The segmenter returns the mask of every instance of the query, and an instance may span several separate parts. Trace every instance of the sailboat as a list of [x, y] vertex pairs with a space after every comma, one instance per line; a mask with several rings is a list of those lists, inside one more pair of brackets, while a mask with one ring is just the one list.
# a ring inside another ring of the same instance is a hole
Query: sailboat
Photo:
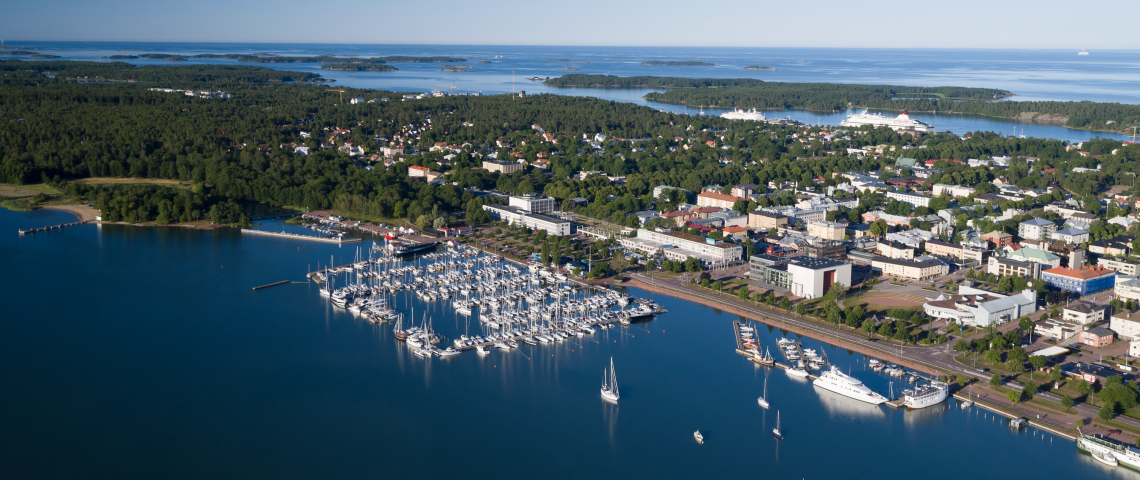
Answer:
[[616, 378], [616, 371], [614, 368], [612, 356], [611, 358], [611, 364], [608, 372], [604, 370], [603, 384], [601, 391], [602, 398], [616, 403], [620, 398]]
[[777, 425], [773, 430], [773, 434], [776, 439], [780, 440], [784, 439], [783, 438], [780, 428], [780, 421], [779, 410], [777, 413]]
[[763, 396], [758, 398], [758, 404], [763, 408], [768, 409], [770, 406], [769, 402], [767, 399], [767, 389], [768, 379], [769, 378], [765, 377], [764, 387], [764, 391]]

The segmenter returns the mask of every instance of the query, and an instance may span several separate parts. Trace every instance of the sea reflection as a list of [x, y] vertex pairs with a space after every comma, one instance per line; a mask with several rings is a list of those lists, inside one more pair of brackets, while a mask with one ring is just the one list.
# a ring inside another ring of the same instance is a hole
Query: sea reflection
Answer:
[[886, 417], [883, 407], [847, 397], [822, 388], [815, 388], [819, 395], [820, 402], [828, 413], [831, 418], [847, 417], [878, 418]]

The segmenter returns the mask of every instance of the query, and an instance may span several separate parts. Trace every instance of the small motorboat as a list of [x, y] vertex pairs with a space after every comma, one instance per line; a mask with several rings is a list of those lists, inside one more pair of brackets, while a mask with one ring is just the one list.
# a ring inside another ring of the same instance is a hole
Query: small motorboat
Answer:
[[1117, 458], [1113, 455], [1111, 453], [1095, 451], [1092, 451], [1091, 454], [1094, 459], [1106, 465], [1114, 467], [1118, 466], [1119, 463]]
[[961, 408], [968, 408], [973, 406], [974, 402], [972, 400], [968, 400], [966, 401], [961, 403]]
[[480, 346], [476, 346], [476, 350], [479, 355], [489, 355], [490, 351], [488, 348], [482, 345], [478, 345]]
[[809, 375], [807, 371], [801, 368], [789, 368], [784, 371], [790, 376], [805, 378]]
[[704, 444], [704, 438], [702, 434], [701, 434], [699, 430], [694, 432], [694, 437], [698, 444]]

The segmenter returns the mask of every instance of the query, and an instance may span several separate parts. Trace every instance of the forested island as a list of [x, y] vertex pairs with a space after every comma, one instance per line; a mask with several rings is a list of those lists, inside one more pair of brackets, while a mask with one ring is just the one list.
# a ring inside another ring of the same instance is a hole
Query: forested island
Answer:
[[646, 61], [639, 63], [639, 65], [652, 66], [715, 66], [715, 64], [706, 62], [696, 61], [665, 61], [654, 60], [650, 61]]
[[398, 69], [389, 65], [383, 64], [348, 63], [336, 63], [332, 64], [322, 64], [320, 68], [329, 70], [340, 71], [397, 71]]
[[[626, 214], [650, 207], [653, 187], [668, 184], [699, 192], [704, 185], [795, 181], [804, 186], [835, 184], [834, 172], [878, 171], [893, 164], [894, 157], [848, 157], [846, 147], [919, 145], [906, 154], [919, 159], [967, 159], [1003, 154], [1038, 157], [1031, 166], [1019, 158], [1000, 174], [1010, 183], [1038, 188], [1054, 183], [1082, 196], [1131, 179], [1140, 169], [1140, 146], [1121, 147], [1118, 141], [1087, 142], [1085, 152], [1069, 151], [1061, 140], [1009, 138], [979, 131], [966, 138], [933, 133], [919, 138], [885, 129], [850, 129], [848, 136], [822, 140], [824, 127], [783, 126], [670, 113], [628, 103], [550, 94], [521, 97], [505, 95], [431, 97], [408, 101], [341, 104], [338, 91], [291, 80], [321, 77], [312, 74], [233, 65], [135, 66], [123, 63], [0, 61], [0, 182], [17, 184], [46, 183], [84, 203], [93, 202], [107, 220], [181, 222], [210, 218], [220, 223], [245, 222], [255, 207], [333, 209], [367, 218], [407, 218], [417, 223], [485, 222], [480, 198], [467, 189], [494, 190], [509, 194], [544, 193], [562, 202], [577, 197], [591, 200], [588, 205], [572, 207], [578, 214], [626, 225], [638, 220]], [[996, 174], [987, 168], [940, 161], [934, 183], [990, 185]], [[218, 90], [233, 94], [232, 99], [204, 101], [183, 95], [151, 91], [147, 87]], [[509, 175], [478, 168], [492, 154], [525, 162], [529, 167]], [[433, 185], [407, 175], [412, 164], [443, 172], [447, 181]], [[179, 185], [80, 183], [90, 177], [170, 181]], [[99, 75], [105, 78], [136, 78], [148, 85], [76, 83], [75, 78]], [[399, 97], [395, 92], [344, 88], [344, 96], [371, 99]], [[868, 196], [868, 204], [844, 213], [852, 218], [887, 201]], [[625, 183], [614, 183], [597, 175], [575, 180], [583, 170], [625, 177]], [[385, 147], [403, 149], [391, 165], [382, 162]], [[1100, 163], [1100, 171], [1069, 175], [1073, 167], [1093, 168]], [[342, 146], [362, 146], [365, 155], [353, 157]], [[604, 143], [582, 140], [599, 132], [609, 136]], [[764, 202], [795, 202], [794, 197], [773, 197]], [[533, 127], [539, 124], [551, 137], [541, 137]], [[300, 146], [309, 148], [309, 155], [295, 153]], [[430, 151], [437, 144], [449, 145], [446, 150]]]
[[776, 69], [772, 67], [753, 65], [751, 66], [743, 67], [743, 69], [747, 70], [770, 71], [775, 71]]
[[441, 56], [427, 57], [396, 56], [378, 57], [360, 57], [340, 55], [300, 56], [282, 56], [271, 54], [262, 53], [260, 54], [204, 54], [194, 55], [189, 58], [229, 59], [247, 63], [333, 63], [337, 64], [350, 63], [370, 63], [374, 64], [395, 63], [436, 63], [459, 62], [466, 61], [462, 58]]
[[851, 107], [864, 107], [882, 110], [899, 111], [975, 114], [1001, 118], [1061, 124], [1069, 128], [1124, 132], [1131, 125], [1140, 124], [1140, 105], [1096, 102], [1022, 101], [1002, 101], [1015, 94], [999, 89], [952, 87], [911, 87], [907, 86], [768, 82], [755, 79], [699, 79], [643, 76], [621, 77], [601, 75], [569, 74], [545, 81], [546, 85], [605, 88], [665, 88], [667, 92], [651, 92], [644, 96], [647, 100], [663, 103], [763, 109], [799, 109], [823, 112], [841, 111]]

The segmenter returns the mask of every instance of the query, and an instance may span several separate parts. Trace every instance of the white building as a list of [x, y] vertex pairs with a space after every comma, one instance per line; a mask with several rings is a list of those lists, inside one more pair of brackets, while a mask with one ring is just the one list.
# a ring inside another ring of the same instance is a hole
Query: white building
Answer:
[[791, 284], [789, 289], [793, 295], [808, 298], [820, 298], [830, 290], [832, 284], [838, 283], [850, 288], [851, 282], [851, 264], [826, 258], [798, 256], [790, 258], [787, 266], [787, 270], [791, 276]]
[[814, 221], [807, 224], [807, 231], [808, 235], [822, 238], [827, 240], [842, 241], [846, 231], [846, 225], [836, 222], [818, 221]]
[[364, 99], [359, 97], [355, 97], [350, 99], [350, 104], [356, 104], [365, 103]]
[[570, 221], [550, 216], [528, 212], [517, 207], [489, 204], [481, 207], [490, 214], [492, 219], [504, 221], [510, 224], [518, 224], [534, 230], [543, 230], [552, 235], [561, 236], [570, 235], [572, 231], [572, 226]]
[[1026, 290], [1016, 295], [1008, 296], [960, 285], [958, 295], [941, 294], [935, 299], [924, 304], [924, 309], [927, 314], [937, 318], [944, 318], [965, 325], [984, 327], [993, 324], [1001, 324], [1019, 318], [1036, 310], [1036, 293], [1031, 290]]
[[888, 198], [896, 200], [900, 202], [908, 203], [915, 207], [923, 206], [924, 207], [928, 207], [930, 202], [930, 197], [928, 197], [921, 195], [895, 191], [887, 191], [886, 195]]
[[1020, 237], [1035, 240], [1049, 240], [1054, 232], [1056, 232], [1056, 226], [1053, 222], [1040, 218], [1033, 218], [1019, 223], [1018, 234]]
[[743, 258], [743, 247], [731, 243], [719, 242], [714, 239], [688, 234], [666, 231], [653, 231], [645, 229], [638, 229], [637, 237], [619, 239], [619, 243], [626, 248], [643, 252], [650, 255], [663, 254], [668, 260], [683, 261], [691, 257], [697, 259], [710, 266], [725, 265], [739, 261]]
[[1114, 294], [1118, 299], [1127, 300], [1140, 301], [1140, 276], [1125, 275], [1117, 274], [1114, 287]]
[[526, 195], [514, 196], [509, 197], [509, 205], [520, 209], [530, 213], [543, 214], [552, 213], [555, 209], [555, 199], [537, 194], [524, 194]]
[[935, 184], [932, 191], [932, 195], [937, 197], [945, 194], [957, 198], [964, 198], [974, 193], [975, 189], [971, 187], [941, 184]]
[[1068, 228], [1051, 233], [1050, 239], [1076, 245], [1089, 241], [1090, 236], [1089, 232], [1076, 228]]
[[1140, 312], [1123, 311], [1111, 316], [1109, 329], [1115, 332], [1122, 339], [1128, 339], [1134, 341], [1140, 340]]

